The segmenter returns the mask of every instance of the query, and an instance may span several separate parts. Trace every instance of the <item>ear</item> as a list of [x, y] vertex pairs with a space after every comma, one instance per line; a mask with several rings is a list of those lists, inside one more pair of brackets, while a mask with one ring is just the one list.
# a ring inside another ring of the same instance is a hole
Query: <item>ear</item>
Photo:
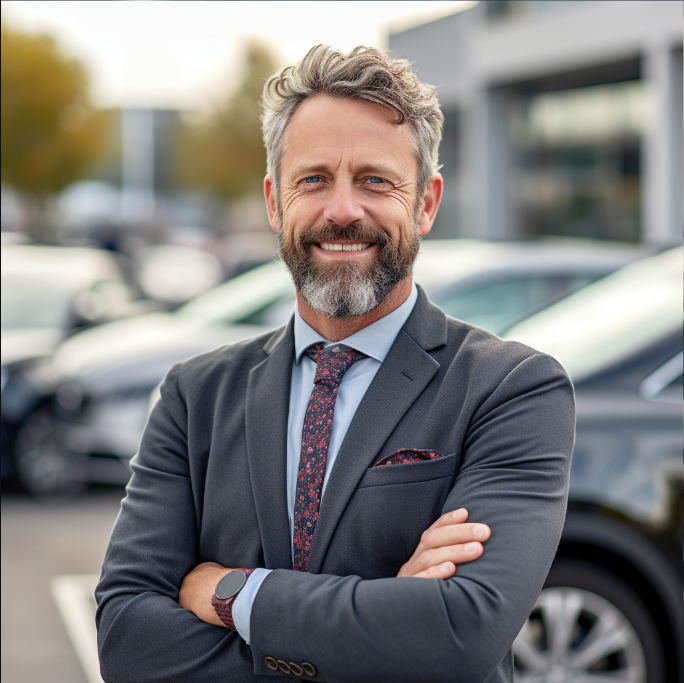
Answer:
[[280, 227], [279, 214], [277, 208], [277, 196], [274, 184], [269, 175], [266, 175], [264, 179], [264, 192], [268, 218], [271, 226], [276, 233], [279, 231]]
[[443, 180], [441, 174], [437, 174], [429, 180], [422, 202], [418, 218], [419, 235], [424, 236], [429, 233], [434, 222], [441, 201], [443, 189]]

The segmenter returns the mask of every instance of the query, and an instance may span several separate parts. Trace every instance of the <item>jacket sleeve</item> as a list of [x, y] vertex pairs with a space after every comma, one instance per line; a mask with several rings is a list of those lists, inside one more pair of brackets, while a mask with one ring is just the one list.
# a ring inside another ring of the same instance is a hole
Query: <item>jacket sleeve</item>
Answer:
[[132, 464], [133, 473], [109, 542], [99, 583], [96, 589], [98, 644], [102, 677], [106, 683], [134, 683], [138, 681], [171, 683], [255, 681], [250, 648], [235, 632], [205, 623], [178, 605], [179, 588], [185, 575], [197, 564], [198, 520], [189, 472], [185, 426], [187, 422], [185, 406], [177, 389], [177, 366], [170, 371], [162, 387], [161, 395], [148, 420], [139, 451]]
[[569, 379], [556, 360], [539, 353], [523, 360], [486, 396], [471, 418], [463, 447], [461, 466], [442, 512], [467, 507], [470, 520], [488, 523], [493, 532], [479, 561], [460, 566], [452, 579], [391, 578], [371, 580], [304, 573], [278, 569], [269, 574], [258, 591], [251, 614], [252, 650], [256, 675], [285, 675], [266, 667], [265, 657], [312, 664], [316, 670], [315, 680], [337, 683], [357, 681], [483, 683], [505, 657], [541, 590], [559, 542], [566, 510], [570, 462], [574, 439], [574, 393]]

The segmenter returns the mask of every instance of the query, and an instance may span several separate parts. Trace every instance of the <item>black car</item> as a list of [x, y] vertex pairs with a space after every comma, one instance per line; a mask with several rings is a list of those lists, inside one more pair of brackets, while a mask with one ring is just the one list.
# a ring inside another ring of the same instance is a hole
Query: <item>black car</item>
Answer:
[[[43, 386], [36, 373], [41, 362], [50, 356], [58, 345], [73, 334], [99, 324], [151, 311], [150, 302], [136, 300], [137, 291], [126, 279], [117, 255], [105, 250], [85, 247], [61, 247], [12, 243], [3, 236], [2, 257], [2, 313], [1, 317], [2, 353], [2, 480], [17, 476], [21, 479], [24, 472], [13, 459], [18, 431], [40, 403], [40, 394], [35, 385]], [[44, 429], [45, 420], [39, 415], [28, 432]]]
[[558, 357], [574, 380], [577, 402], [577, 435], [571, 470], [568, 511], [562, 539], [544, 590], [514, 646], [517, 682], [542, 681], [547, 683], [625, 681], [632, 683], [659, 683], [682, 680], [682, 426], [682, 373], [681, 248], [635, 263], [534, 316], [506, 333], [506, 338], [516, 339]]

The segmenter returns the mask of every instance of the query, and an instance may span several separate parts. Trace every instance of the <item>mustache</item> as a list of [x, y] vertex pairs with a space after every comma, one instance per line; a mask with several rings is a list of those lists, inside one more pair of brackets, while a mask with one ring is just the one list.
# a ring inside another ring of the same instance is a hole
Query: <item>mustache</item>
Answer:
[[339, 240], [343, 241], [366, 242], [375, 243], [382, 247], [390, 243], [391, 240], [388, 234], [379, 227], [361, 222], [354, 222], [345, 226], [341, 226], [336, 224], [330, 224], [323, 226], [313, 226], [300, 234], [298, 241], [301, 246], [306, 246], [323, 242], [331, 242]]

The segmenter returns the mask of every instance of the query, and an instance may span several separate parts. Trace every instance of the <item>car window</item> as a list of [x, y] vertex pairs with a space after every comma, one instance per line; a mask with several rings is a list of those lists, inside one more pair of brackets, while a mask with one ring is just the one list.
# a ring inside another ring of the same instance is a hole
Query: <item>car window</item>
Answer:
[[574, 381], [583, 380], [628, 358], [667, 336], [681, 330], [682, 320], [682, 248], [675, 248], [654, 256], [640, 260], [586, 287], [506, 331], [505, 338], [519, 341], [549, 354], [561, 363]]
[[287, 323], [293, 313], [294, 309], [295, 299], [293, 295], [288, 295], [283, 298], [276, 301], [266, 306], [252, 315], [240, 320], [240, 324], [257, 325], [274, 328]]
[[526, 311], [536, 308], [540, 303], [551, 298], [567, 287], [567, 278], [560, 276], [541, 276], [528, 277], [512, 276], [501, 277], [490, 282], [471, 285], [460, 289], [444, 289], [433, 294], [431, 298], [446, 314], [497, 333], [507, 328], [512, 320], [516, 319]]
[[259, 314], [275, 303], [282, 301], [286, 297], [294, 298], [294, 287], [285, 268], [280, 264], [272, 262], [242, 274], [198, 297], [178, 309], [175, 315], [202, 318], [209, 325], [256, 324], [252, 322]]
[[594, 282], [604, 276], [608, 274], [608, 272], [602, 273], [574, 273], [569, 275], [567, 279], [567, 291], [572, 292], [576, 291]]

